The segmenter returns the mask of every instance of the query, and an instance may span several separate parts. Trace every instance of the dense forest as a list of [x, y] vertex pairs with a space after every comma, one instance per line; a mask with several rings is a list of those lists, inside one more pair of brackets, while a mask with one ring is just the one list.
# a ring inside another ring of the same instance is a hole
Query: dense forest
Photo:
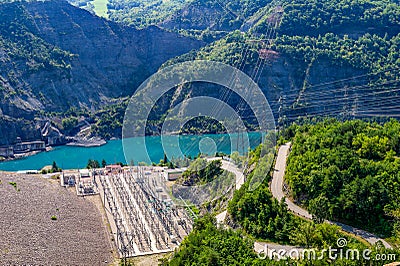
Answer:
[[[376, 262], [372, 262], [363, 258], [357, 260], [345, 259], [332, 260], [327, 257], [319, 260], [310, 260], [306, 259], [302, 260], [285, 259], [280, 261], [257, 255], [253, 250], [253, 246], [254, 240], [243, 233], [229, 229], [225, 229], [217, 226], [214, 218], [210, 216], [206, 216], [196, 221], [194, 229], [191, 233], [181, 244], [178, 250], [170, 257], [166, 257], [160, 260], [161, 265], [169, 265], [174, 266], [183, 265], [187, 266], [200, 265], [214, 266], [247, 265], [257, 266], [268, 265], [293, 265], [304, 266], [309, 265], [326, 266], [334, 264], [340, 266], [381, 265], [382, 261]], [[376, 257], [376, 254], [387, 252], [384, 249], [378, 248], [371, 251], [371, 258]], [[365, 246], [353, 242], [348, 245], [354, 249], [362, 250]], [[312, 234], [313, 228], [311, 227], [307, 230]], [[395, 251], [391, 251], [392, 254], [400, 254]]]
[[[376, 262], [372, 262], [361, 257], [358, 261], [344, 258], [333, 261], [327, 257], [319, 260], [307, 260], [309, 259], [299, 260], [287, 259], [278, 261], [267, 257], [259, 256], [253, 251], [254, 239], [242, 232], [235, 230], [222, 228], [216, 225], [215, 218], [208, 215], [197, 220], [191, 234], [183, 241], [178, 250], [169, 257], [161, 258], [161, 265], [183, 265], [187, 266], [196, 265], [203, 265], [212, 266], [219, 265], [223, 266], [238, 265], [251, 265], [255, 266], [270, 265], [294, 265], [303, 266], [310, 265], [325, 266], [334, 264], [340, 266], [381, 265], [382, 261]], [[352, 240], [348, 245], [351, 249], [357, 249], [362, 250], [365, 246]], [[372, 259], [378, 254], [388, 252], [381, 248], [373, 249], [370, 255]], [[321, 237], [329, 237], [329, 230], [323, 231]], [[308, 227], [308, 232], [313, 235], [313, 227]], [[399, 252], [394, 251], [390, 251], [393, 254], [400, 254]]]
[[216, 227], [216, 222], [214, 217], [208, 215], [196, 221], [193, 231], [191, 233], [181, 244], [178, 252], [174, 254], [173, 258], [169, 262], [166, 258], [163, 262], [163, 265], [237, 265], [256, 265], [262, 262], [257, 257], [253, 249], [253, 244], [251, 240], [243, 238], [243, 235], [232, 230], [226, 230]]
[[291, 1], [285, 6], [285, 14], [282, 20], [279, 32], [285, 35], [308, 35], [315, 36], [329, 32], [340, 34], [345, 34], [350, 31], [359, 32], [372, 32], [381, 33], [398, 34], [400, 23], [400, 12], [398, 2], [389, 0], [378, 1], [360, 0], [362, 1], [344, 0], [322, 1], [312, 0], [310, 1], [300, 0]]
[[[282, 21], [275, 29], [276, 38], [269, 48], [289, 57], [291, 61], [296, 61], [300, 64], [309, 63], [320, 58], [333, 61], [337, 65], [347, 64], [370, 72], [400, 68], [400, 37], [399, 33], [400, 25], [398, 19], [400, 15], [400, 7], [391, 1], [366, 1], [362, 4], [353, 2], [349, 5], [346, 1], [319, 1], [318, 4], [311, 2], [301, 4], [295, 1], [295, 3], [284, 5]], [[248, 42], [256, 35], [267, 38], [274, 37], [270, 31], [273, 26], [269, 23], [273, 15], [269, 14], [247, 33], [233, 32], [226, 37], [207, 46], [194, 53], [193, 52], [171, 60], [170, 63], [194, 59], [203, 59], [219, 61], [235, 65], [240, 61], [244, 59], [245, 71], [252, 70], [257, 61], [259, 49], [264, 48], [264, 44]], [[337, 24], [332, 21], [328, 22], [318, 22], [323, 14], [336, 18], [343, 24]], [[342, 25], [350, 24], [365, 29], [365, 31], [359, 31]], [[372, 25], [382, 25], [382, 30], [376, 26], [374, 29], [362, 26], [364, 22]], [[241, 53], [246, 49], [250, 49], [251, 54], [245, 58]], [[366, 15], [362, 17], [352, 12], [356, 9]], [[337, 32], [332, 29], [338, 28], [343, 32]], [[288, 25], [289, 21], [293, 24]]]
[[[316, 248], [318, 252], [327, 247], [336, 247], [338, 238], [345, 238], [348, 242], [344, 252], [348, 249], [362, 250], [366, 248], [365, 244], [347, 234], [340, 231], [338, 227], [325, 223], [304, 220], [289, 212], [285, 203], [273, 199], [268, 185], [270, 178], [265, 179], [261, 186], [253, 191], [249, 191], [249, 180], [255, 175], [262, 174], [270, 176], [270, 170], [263, 168], [263, 164], [259, 164], [248, 173], [247, 180], [240, 190], [235, 191], [233, 198], [229, 203], [228, 210], [232, 220], [229, 224], [237, 229], [218, 226], [212, 216], [206, 215], [195, 222], [194, 230], [182, 243], [179, 249], [170, 256], [165, 257], [162, 261], [162, 265], [288, 265], [290, 260], [277, 261], [268, 259], [260, 259], [252, 249], [254, 241], [267, 241], [301, 247]], [[343, 258], [334, 261], [335, 265], [381, 265], [382, 261], [378, 262], [372, 262], [363, 258], [356, 260]], [[321, 260], [311, 261], [306, 259], [293, 261], [296, 265], [332, 265], [333, 261], [327, 257]], [[251, 152], [247, 163], [255, 164], [263, 154], [261, 146]], [[387, 250], [376, 245], [372, 250], [371, 256], [387, 253], [398, 254], [398, 250]], [[294, 126], [283, 133], [286, 138], [293, 137], [298, 127]], [[359, 202], [367, 202], [365, 198], [358, 197]], [[303, 127], [313, 127], [308, 124]]]
[[108, 4], [109, 14], [109, 18], [117, 22], [120, 22], [128, 25], [132, 25], [138, 28], [143, 28], [148, 26], [157, 24], [164, 20], [171, 14], [175, 12], [184, 6], [188, 1], [186, 0], [158, 1], [160, 0], [130, 1], [132, 0], [110, 0]]
[[400, 235], [400, 224], [398, 196], [400, 192], [400, 134], [400, 123], [396, 120], [392, 120], [382, 125], [377, 123], [367, 122], [358, 120], [342, 122], [334, 120], [328, 120], [312, 125], [292, 125], [286, 132], [293, 137], [292, 151], [289, 158], [286, 180], [290, 188], [292, 197], [300, 204], [306, 206], [311, 213], [322, 218], [337, 220], [363, 228], [390, 237], [395, 241], [399, 243]]
[[320, 57], [324, 57], [335, 62], [339, 65], [347, 63], [358, 68], [376, 72], [383, 69], [388, 70], [399, 67], [399, 61], [400, 35], [390, 38], [386, 36], [382, 37], [376, 35], [372, 35], [368, 33], [357, 39], [353, 39], [348, 37], [341, 38], [333, 33], [328, 33], [322, 36], [314, 37], [285, 36], [278, 39], [273, 47], [279, 51], [286, 54], [295, 60], [300, 60], [310, 62]]
[[[235, 192], [232, 199], [229, 203], [228, 210], [234, 222], [238, 224], [249, 234], [258, 239], [268, 240], [275, 242], [302, 246], [307, 247], [322, 247], [326, 245], [333, 245], [340, 234], [338, 227], [325, 224], [316, 224], [309, 222], [297, 217], [288, 211], [286, 204], [273, 198], [269, 188], [269, 183], [271, 180], [271, 169], [270, 164], [263, 163], [269, 159], [269, 154], [264, 151], [263, 145], [261, 145], [251, 152], [246, 164], [251, 165], [246, 169], [254, 169], [247, 173], [246, 183], [238, 190]], [[259, 187], [253, 191], [249, 188], [250, 180], [255, 179], [260, 179], [260, 176], [266, 176]]]

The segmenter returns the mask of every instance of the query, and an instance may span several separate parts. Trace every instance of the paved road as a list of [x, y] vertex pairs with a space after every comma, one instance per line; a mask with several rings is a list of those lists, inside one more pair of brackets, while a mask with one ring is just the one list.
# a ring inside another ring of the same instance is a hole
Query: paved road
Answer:
[[[263, 252], [267, 252], [267, 257], [271, 258], [275, 256], [277, 251], [282, 249], [288, 252], [291, 250], [296, 249], [300, 251], [304, 249], [293, 246], [283, 245], [274, 243], [258, 242], [254, 242], [254, 250], [258, 253]], [[224, 160], [219, 157], [214, 157], [212, 158], [207, 158], [208, 161], [221, 160], [222, 164], [221, 168], [232, 173], [236, 175], [236, 191], [243, 185], [245, 180], [243, 172], [235, 165], [228, 161]], [[218, 224], [223, 225], [228, 212], [226, 210], [219, 214], [215, 216]]]
[[[283, 183], [286, 166], [286, 160], [289, 153], [290, 145], [292, 144], [288, 143], [281, 146], [278, 152], [278, 155], [276, 161], [273, 177], [271, 184], [271, 190], [273, 197], [280, 201], [285, 197], [283, 189]], [[291, 201], [289, 199], [285, 198], [285, 201], [288, 206], [288, 209], [298, 215], [308, 219], [312, 219], [312, 215], [308, 213], [308, 211], [296, 205]]]
[[222, 161], [222, 165], [221, 168], [234, 174], [235, 174], [236, 178], [236, 190], [240, 189], [240, 188], [244, 183], [244, 176], [243, 172], [232, 163], [228, 161], [224, 160], [220, 157], [214, 157], [210, 158], [207, 158], [207, 161], [221, 160]]
[[[271, 191], [274, 198], [280, 200], [285, 197], [283, 190], [283, 184], [287, 158], [289, 154], [291, 143], [287, 143], [279, 148], [272, 180], [271, 185]], [[386, 248], [392, 248], [391, 245], [384, 240], [373, 234], [357, 228], [351, 226], [336, 222], [326, 221], [332, 224], [338, 225], [344, 231], [351, 233], [364, 239], [371, 244], [375, 244], [380, 240]], [[312, 219], [312, 215], [306, 210], [295, 204], [287, 198], [284, 199], [288, 207], [288, 209], [297, 215], [304, 217], [308, 219]]]
[[[232, 173], [236, 175], [235, 181], [236, 179], [235, 185], [235, 189], [238, 190], [244, 183], [244, 176], [243, 172], [239, 169], [232, 163], [222, 159], [219, 157], [214, 157], [210, 158], [207, 158], [207, 161], [221, 160], [222, 164], [221, 168]], [[216, 219], [219, 224], [223, 224], [225, 220], [228, 211], [224, 211], [216, 216]]]

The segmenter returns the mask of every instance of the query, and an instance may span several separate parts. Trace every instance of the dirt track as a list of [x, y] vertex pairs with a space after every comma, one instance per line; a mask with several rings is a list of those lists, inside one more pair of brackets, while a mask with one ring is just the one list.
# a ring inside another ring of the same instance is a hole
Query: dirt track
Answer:
[[[46, 180], [36, 176], [30, 176], [6, 174], [0, 172], [0, 265], [108, 265], [113, 261], [111, 244], [100, 214], [92, 202], [85, 198], [78, 197], [69, 191], [59, 186], [57, 182]], [[17, 189], [8, 183], [17, 182]], [[58, 220], [50, 219], [54, 215]]]

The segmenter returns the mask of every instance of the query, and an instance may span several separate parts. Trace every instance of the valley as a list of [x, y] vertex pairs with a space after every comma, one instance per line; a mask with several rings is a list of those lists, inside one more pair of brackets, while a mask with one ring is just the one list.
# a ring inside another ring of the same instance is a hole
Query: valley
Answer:
[[[396, 0], [189, 0], [3, 0], [0, 4], [0, 163], [0, 169], [19, 173], [0, 172], [0, 190], [4, 195], [1, 203], [4, 229], [0, 234], [0, 264], [141, 265], [350, 265], [399, 265], [400, 255], [400, 174], [400, 2]], [[87, 240], [86, 246], [77, 236], [77, 227]], [[302, 257], [301, 252], [311, 253], [314, 257]], [[250, 95], [256, 95], [257, 100], [248, 100]], [[21, 245], [18, 240], [33, 240]], [[282, 257], [276, 249], [284, 249]], [[288, 255], [293, 249], [297, 256]]]
[[[54, 127], [58, 120], [50, 115], [52, 112], [63, 113], [71, 109], [95, 112], [116, 101], [114, 99], [131, 95], [139, 84], [160, 67], [163, 62], [172, 57], [202, 46], [201, 42], [164, 31], [155, 27], [142, 30], [121, 26], [94, 16], [86, 11], [74, 7], [62, 1], [1, 4], [2, 17], [0, 29], [2, 38], [1, 71], [2, 118], [0, 122], [1, 144], [13, 144], [18, 136], [25, 141], [41, 139], [37, 126], [42, 129], [48, 120]], [[18, 32], [14, 32], [12, 25], [17, 25]], [[24, 34], [29, 38], [23, 39]], [[38, 121], [44, 121], [41, 125]]]
[[[257, 81], [267, 98], [277, 121], [282, 125], [291, 123], [302, 117], [310, 118], [328, 116], [347, 118], [372, 118], [385, 116], [389, 110], [397, 112], [384, 104], [386, 97], [397, 97], [398, 75], [398, 23], [392, 15], [397, 12], [396, 6], [376, 2], [373, 7], [365, 7], [364, 15], [355, 19], [364, 25], [362, 30], [352, 27], [345, 33], [325, 17], [320, 18], [324, 26], [307, 19], [309, 12], [314, 12], [312, 6], [288, 4], [283, 8], [267, 1], [231, 4], [222, 12], [219, 3], [186, 3], [181, 15], [170, 10], [164, 22], [138, 30], [98, 18], [83, 10], [70, 6], [62, 1], [26, 4], [24, 14], [14, 12], [19, 4], [5, 4], [2, 11], [8, 14], [18, 14], [17, 24], [22, 26], [19, 34], [33, 36], [24, 43], [10, 37], [11, 32], [4, 23], [2, 27], [3, 53], [2, 83], [3, 99], [0, 126], [3, 138], [0, 143], [4, 145], [14, 144], [18, 135], [25, 141], [44, 139], [36, 128], [42, 128], [48, 121], [61, 135], [73, 136], [83, 128], [78, 125], [84, 121], [92, 127], [87, 138], [97, 136], [106, 139], [120, 136], [126, 100], [144, 80], [163, 66], [192, 59], [213, 60], [233, 65]], [[188, 11], [202, 9], [204, 4], [219, 16], [205, 14], [204, 18], [217, 18], [223, 14], [222, 19], [230, 22], [228, 28], [206, 19], [200, 28], [173, 23], [174, 19], [189, 21], [181, 16], [196, 16]], [[195, 84], [184, 87], [176, 97], [207, 95], [217, 98], [224, 90], [208, 84]], [[34, 44], [37, 49], [36, 57], [21, 54], [17, 59], [18, 47]], [[291, 16], [297, 14], [304, 9], [304, 22], [297, 25], [299, 35], [294, 35]], [[55, 12], [60, 8], [72, 17], [85, 18], [78, 23], [71, 24], [67, 17]], [[229, 99], [229, 104], [235, 108], [242, 108], [237, 97], [233, 94]], [[165, 112], [174, 107], [170, 99], [159, 106]], [[78, 120], [79, 124], [71, 124], [72, 128], [64, 128], [61, 122], [67, 120]], [[334, 11], [336, 16], [345, 18], [346, 6], [341, 7]], [[376, 10], [385, 10], [385, 15], [372, 17], [367, 14]], [[163, 121], [160, 115], [151, 122], [158, 128]], [[233, 23], [235, 14], [244, 13], [238, 25]], [[192, 38], [197, 36], [189, 33], [196, 31], [201, 35], [202, 42]], [[319, 35], [311, 33], [310, 27], [316, 27]], [[255, 128], [248, 119], [244, 119], [250, 128]], [[15, 58], [17, 65], [6, 64]], [[324, 3], [323, 8], [332, 9], [331, 5]], [[39, 28], [53, 29], [52, 34]], [[372, 24], [384, 25], [373, 29]], [[46, 51], [50, 56], [40, 58]], [[12, 19], [12, 15], [6, 15], [5, 19]], [[386, 48], [374, 50], [379, 45]], [[40, 13], [48, 20], [40, 19]], [[243, 116], [247, 116], [251, 113], [247, 110]], [[207, 131], [201, 133], [224, 133]], [[145, 40], [155, 45], [144, 44]], [[88, 30], [92, 27], [96, 28], [94, 32]], [[75, 43], [76, 38], [84, 41]], [[22, 87], [24, 96], [19, 95]], [[224, 35], [214, 34], [225, 31]], [[214, 37], [207, 39], [206, 34]], [[28, 65], [29, 69], [19, 66]], [[370, 98], [374, 96], [374, 103]]]

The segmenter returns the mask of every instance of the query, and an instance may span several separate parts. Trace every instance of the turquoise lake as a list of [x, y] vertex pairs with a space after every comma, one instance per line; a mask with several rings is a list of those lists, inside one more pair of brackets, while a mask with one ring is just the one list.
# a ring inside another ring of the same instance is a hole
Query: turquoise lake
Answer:
[[[179, 143], [168, 141], [168, 137], [162, 141], [161, 136], [150, 136], [145, 138], [146, 150], [136, 146], [136, 143], [144, 138], [133, 138], [124, 141], [129, 150], [130, 157], [129, 161], [133, 160], [134, 163], [143, 162], [149, 163], [154, 162], [159, 162], [164, 156], [165, 150], [173, 150], [166, 154], [177, 157], [181, 154], [188, 156], [196, 156], [200, 151], [211, 154], [216, 151], [229, 154], [237, 149], [241, 154], [249, 148], [254, 148], [261, 143], [261, 133], [256, 132], [246, 133], [249, 145], [242, 145], [244, 136], [236, 134], [192, 135], [179, 136]], [[85, 147], [63, 146], [56, 147], [52, 150], [47, 152], [42, 152], [35, 155], [16, 160], [4, 162], [0, 163], [0, 170], [8, 171], [31, 170], [38, 170], [47, 165], [51, 165], [54, 160], [60, 168], [69, 169], [85, 168], [89, 159], [94, 159], [100, 162], [104, 159], [109, 164], [120, 162], [127, 163], [125, 158], [122, 140], [112, 140], [103, 146], [86, 148]], [[179, 148], [180, 153], [176, 152]]]

